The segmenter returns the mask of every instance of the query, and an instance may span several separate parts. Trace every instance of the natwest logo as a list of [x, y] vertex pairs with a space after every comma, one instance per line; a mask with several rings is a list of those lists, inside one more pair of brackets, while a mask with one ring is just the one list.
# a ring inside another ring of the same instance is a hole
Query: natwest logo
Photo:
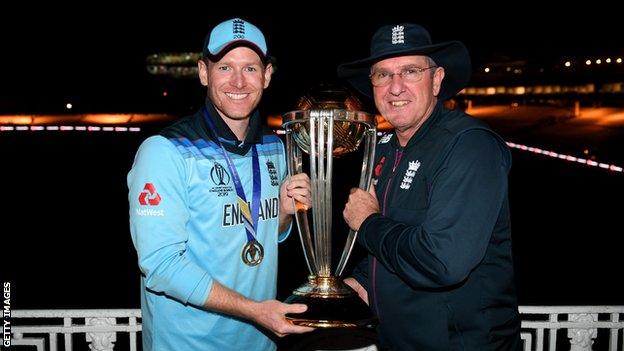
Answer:
[[161, 199], [160, 195], [157, 192], [153, 184], [151, 183], [146, 183], [143, 190], [140, 194], [138, 199], [141, 206], [145, 206], [149, 205], [152, 206], [156, 206], [160, 203]]

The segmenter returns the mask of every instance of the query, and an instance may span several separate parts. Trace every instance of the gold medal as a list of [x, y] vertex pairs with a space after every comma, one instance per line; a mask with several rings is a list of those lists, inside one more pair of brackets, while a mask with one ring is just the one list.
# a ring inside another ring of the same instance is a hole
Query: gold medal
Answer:
[[262, 245], [256, 240], [251, 240], [253, 241], [249, 241], [244, 245], [241, 256], [243, 262], [247, 265], [252, 267], [260, 264], [263, 259], [264, 255], [264, 250]]

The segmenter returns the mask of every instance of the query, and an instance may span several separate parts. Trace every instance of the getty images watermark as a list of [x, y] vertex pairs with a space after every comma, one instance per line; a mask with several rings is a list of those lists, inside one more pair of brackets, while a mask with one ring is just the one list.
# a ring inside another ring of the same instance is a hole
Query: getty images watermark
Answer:
[[11, 347], [11, 320], [10, 322], [11, 314], [11, 282], [3, 282], [3, 307], [2, 311], [3, 321], [3, 341], [2, 345], [5, 347]]

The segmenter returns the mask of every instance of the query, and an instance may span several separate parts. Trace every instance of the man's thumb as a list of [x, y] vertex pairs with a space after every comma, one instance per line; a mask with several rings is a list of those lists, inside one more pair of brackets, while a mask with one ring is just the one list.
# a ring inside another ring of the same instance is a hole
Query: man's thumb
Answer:
[[303, 304], [292, 304], [290, 310], [291, 310], [290, 313], [302, 313], [306, 311], [307, 309], [307, 305]]

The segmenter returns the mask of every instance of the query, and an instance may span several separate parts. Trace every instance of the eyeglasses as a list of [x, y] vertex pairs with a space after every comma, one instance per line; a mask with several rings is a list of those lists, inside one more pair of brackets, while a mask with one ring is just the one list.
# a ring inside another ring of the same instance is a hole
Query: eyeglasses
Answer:
[[423, 73], [429, 69], [433, 69], [439, 67], [434, 65], [429, 67], [424, 68], [414, 67], [409, 67], [401, 69], [400, 72], [395, 73], [391, 73], [386, 71], [376, 71], [370, 74], [369, 78], [370, 77], [372, 85], [378, 87], [387, 85], [391, 82], [394, 75], [398, 75], [405, 81], [414, 83], [420, 81], [423, 77]]

